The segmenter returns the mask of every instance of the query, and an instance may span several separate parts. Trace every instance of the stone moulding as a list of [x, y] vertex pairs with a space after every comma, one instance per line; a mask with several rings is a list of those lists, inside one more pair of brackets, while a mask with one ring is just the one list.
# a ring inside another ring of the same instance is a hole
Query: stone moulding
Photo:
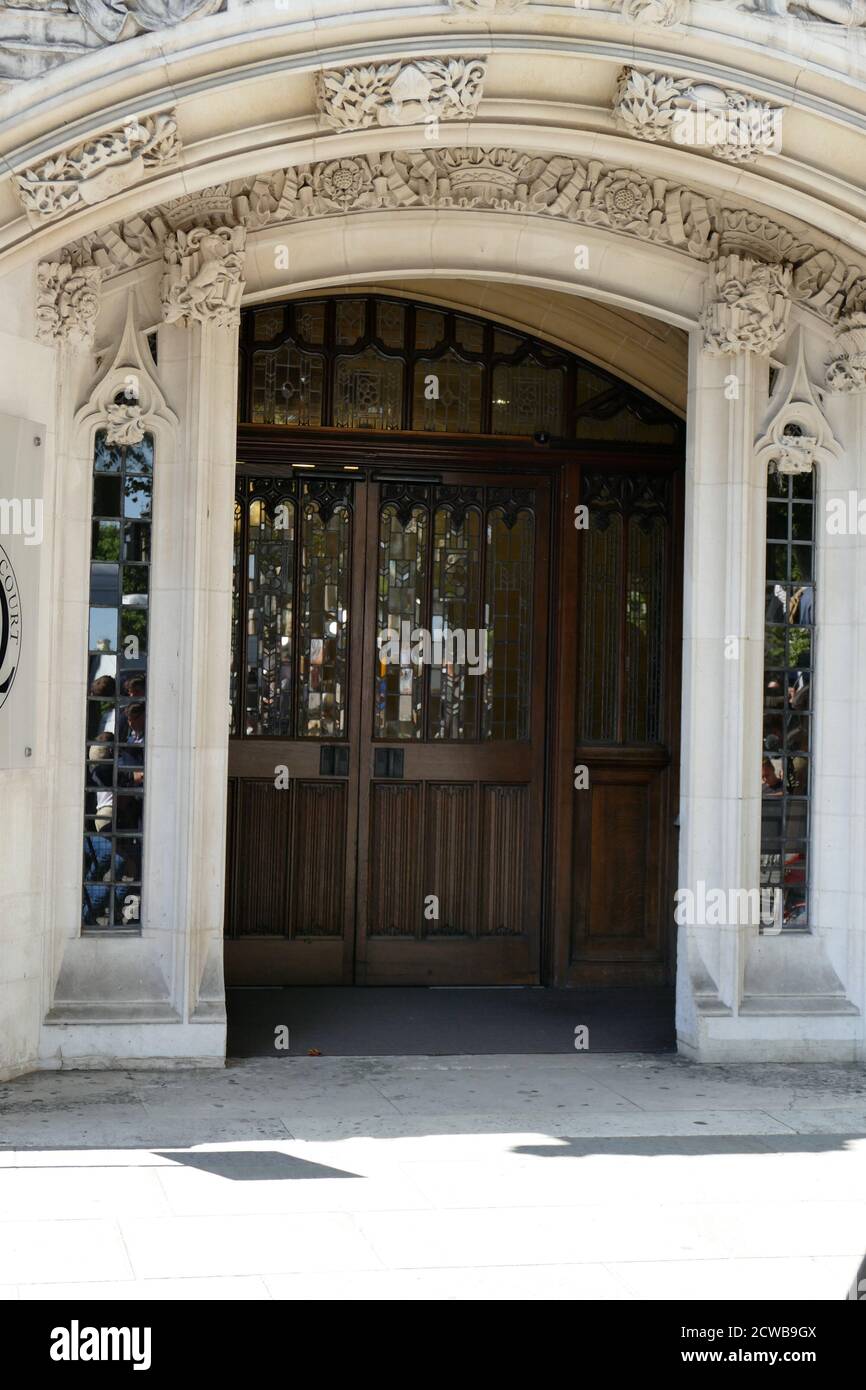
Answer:
[[626, 133], [641, 140], [670, 143], [706, 150], [717, 157], [736, 162], [754, 162], [760, 154], [781, 151], [783, 109], [738, 91], [722, 88], [709, 83], [626, 67], [620, 72], [614, 99], [613, 113], [617, 126]]
[[57, 219], [81, 205], [94, 205], [139, 181], [149, 169], [166, 165], [177, 160], [182, 152], [175, 111], [164, 110], [141, 118], [132, 117], [125, 123], [57, 154], [16, 174], [14, 179], [21, 203], [32, 224], [37, 226]]
[[37, 267], [36, 323], [38, 341], [53, 346], [64, 344], [83, 347], [92, 346], [99, 307], [99, 293], [103, 275], [102, 269], [94, 265], [73, 266], [67, 259], [49, 262], [41, 262]]
[[487, 62], [482, 58], [428, 58], [322, 70], [317, 76], [317, 99], [320, 112], [329, 125], [341, 129], [361, 129], [376, 126], [398, 126], [422, 123], [471, 119], [476, 113], [481, 98]]
[[858, 308], [864, 269], [844, 262], [837, 253], [752, 209], [721, 207], [717, 198], [661, 178], [650, 179], [636, 169], [511, 148], [442, 147], [322, 160], [205, 189], [77, 239], [63, 253], [77, 265], [95, 264], [109, 277], [159, 259], [167, 236], [190, 226], [241, 227], [249, 231], [332, 215], [409, 208], [478, 209], [542, 217], [599, 227], [683, 253], [703, 262], [735, 252], [754, 261], [791, 268], [791, 299], [831, 323]]

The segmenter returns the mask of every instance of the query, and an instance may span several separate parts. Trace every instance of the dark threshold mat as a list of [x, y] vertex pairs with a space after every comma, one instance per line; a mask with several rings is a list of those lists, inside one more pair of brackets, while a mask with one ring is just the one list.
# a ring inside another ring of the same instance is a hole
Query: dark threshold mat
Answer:
[[[228, 1057], [271, 1057], [307, 1055], [313, 1048], [326, 1056], [480, 1055], [574, 1053], [576, 1027], [588, 1027], [588, 1052], [671, 1052], [675, 1046], [673, 990], [657, 988], [564, 990], [537, 988], [355, 988], [351, 987], [239, 988], [227, 989]], [[289, 1049], [275, 1046], [279, 1028], [288, 1028]]]

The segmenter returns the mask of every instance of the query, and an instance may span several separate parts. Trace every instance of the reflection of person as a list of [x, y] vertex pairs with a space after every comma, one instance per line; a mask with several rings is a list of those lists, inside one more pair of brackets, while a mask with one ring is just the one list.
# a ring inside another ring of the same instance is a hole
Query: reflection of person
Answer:
[[112, 784], [113, 774], [114, 741], [112, 732], [104, 732], [99, 734], [89, 750], [88, 757], [91, 765], [90, 770], [91, 780], [99, 789], [96, 793], [96, 805], [94, 819], [94, 826], [97, 831], [110, 830], [112, 825], [114, 796]]
[[[115, 698], [116, 684], [113, 677], [105, 675], [96, 678], [91, 685], [90, 693], [92, 697], [104, 702], [113, 702]], [[96, 732], [100, 735], [106, 733], [113, 734], [115, 729], [115, 708], [111, 708], [100, 715], [98, 728]]]

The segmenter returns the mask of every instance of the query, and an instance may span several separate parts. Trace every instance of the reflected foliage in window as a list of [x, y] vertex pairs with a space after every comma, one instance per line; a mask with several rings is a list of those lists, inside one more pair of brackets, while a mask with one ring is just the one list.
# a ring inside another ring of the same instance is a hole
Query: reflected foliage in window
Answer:
[[813, 743], [813, 683], [815, 623], [815, 471], [791, 475], [781, 473], [773, 463], [768, 473], [765, 630], [763, 692], [761, 876], [762, 908], [768, 918], [777, 900], [783, 928], [804, 930], [809, 922], [810, 795]]
[[88, 689], [86, 723], [82, 930], [140, 930], [142, 907], [142, 876], [152, 504], [154, 449], [150, 434], [137, 445], [110, 446], [103, 430], [96, 437], [94, 454], [88, 633]]

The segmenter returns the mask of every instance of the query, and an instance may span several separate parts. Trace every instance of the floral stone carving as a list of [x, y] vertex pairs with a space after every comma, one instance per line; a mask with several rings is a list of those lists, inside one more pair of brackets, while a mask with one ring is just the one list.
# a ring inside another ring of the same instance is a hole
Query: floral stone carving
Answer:
[[75, 266], [68, 261], [42, 262], [37, 266], [37, 294], [36, 305], [37, 337], [40, 342], [50, 345], [67, 344], [87, 347], [92, 346], [99, 309], [99, 294], [103, 273], [101, 269], [93, 265]]
[[669, 142], [708, 150], [717, 157], [739, 162], [752, 162], [762, 153], [780, 151], [783, 110], [739, 92], [686, 78], [675, 78], [666, 74], [627, 68], [621, 72], [614, 101], [614, 117], [620, 129], [640, 140]]
[[164, 246], [165, 268], [161, 288], [164, 321], [188, 327], [195, 323], [224, 327], [237, 325], [244, 285], [244, 250], [247, 229], [239, 226], [215, 228], [200, 225], [187, 231], [180, 230], [167, 236]]
[[481, 98], [486, 66], [484, 59], [431, 58], [328, 70], [319, 73], [318, 90], [319, 107], [326, 120], [334, 127], [352, 129], [425, 123], [436, 120], [464, 120], [474, 117]]

